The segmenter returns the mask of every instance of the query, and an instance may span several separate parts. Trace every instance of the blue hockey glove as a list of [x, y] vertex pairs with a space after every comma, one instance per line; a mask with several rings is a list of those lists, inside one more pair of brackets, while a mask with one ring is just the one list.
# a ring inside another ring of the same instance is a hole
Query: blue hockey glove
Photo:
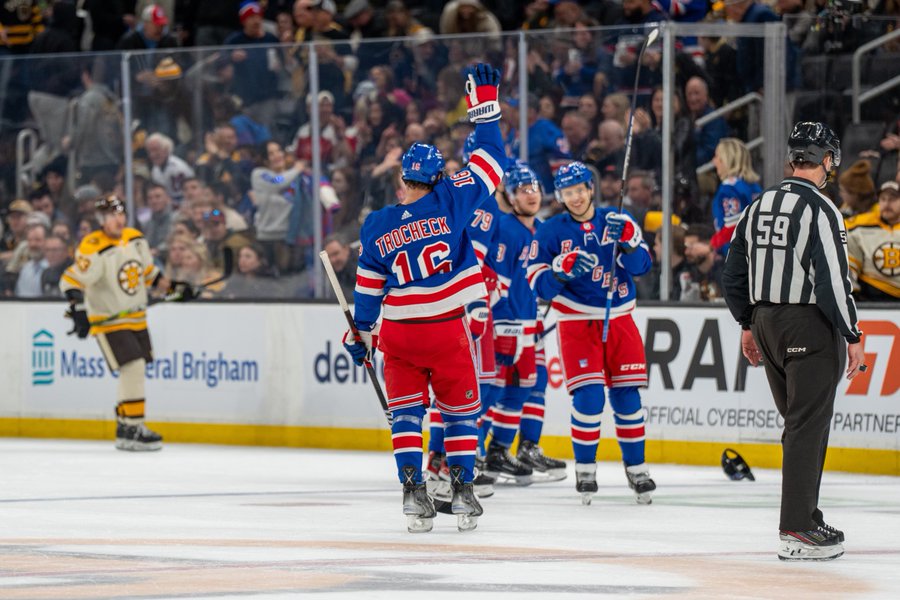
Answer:
[[342, 343], [357, 365], [361, 366], [367, 362], [371, 362], [372, 355], [374, 350], [377, 346], [377, 335], [373, 335], [372, 332], [362, 331], [358, 331], [358, 337], [355, 337], [352, 330], [348, 329], [343, 336]]
[[634, 221], [623, 213], [611, 213], [606, 214], [607, 232], [607, 236], [612, 239], [616, 240], [627, 252], [636, 249], [640, 244], [642, 240], [640, 230]]
[[596, 256], [580, 250], [574, 250], [555, 257], [552, 263], [552, 268], [554, 276], [560, 281], [567, 282], [577, 278], [591, 271], [598, 264], [598, 260]]
[[472, 123], [484, 123], [499, 120], [501, 112], [498, 98], [499, 94], [498, 89], [500, 82], [500, 71], [487, 64], [479, 63], [473, 67], [469, 67], [466, 71], [466, 98], [468, 118]]

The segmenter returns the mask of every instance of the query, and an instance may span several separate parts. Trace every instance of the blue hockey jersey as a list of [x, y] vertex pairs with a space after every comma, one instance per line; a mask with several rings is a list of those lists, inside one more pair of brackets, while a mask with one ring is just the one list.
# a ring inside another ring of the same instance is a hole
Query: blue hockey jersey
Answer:
[[[528, 128], [528, 163], [530, 167], [537, 175], [544, 191], [548, 193], [553, 190], [553, 170], [557, 162], [570, 157], [570, 152], [567, 141], [562, 132], [553, 122], [542, 118], [540, 118]], [[511, 146], [511, 156], [519, 157], [519, 141], [517, 137]]]
[[[616, 212], [614, 208], [597, 208], [592, 219], [583, 223], [576, 221], [567, 213], [560, 214], [545, 222], [537, 231], [537, 256], [528, 267], [528, 279], [538, 297], [549, 300], [559, 316], [559, 320], [604, 319], [607, 292], [610, 282], [609, 269], [615, 242], [606, 235], [606, 213]], [[635, 304], [635, 288], [633, 277], [649, 272], [652, 262], [647, 244], [643, 241], [631, 254], [619, 249], [612, 284], [615, 288], [610, 316], [615, 318], [633, 311]], [[578, 249], [598, 256], [598, 265], [590, 272], [565, 284], [554, 276], [551, 265], [554, 257]]]
[[499, 229], [498, 225], [500, 218], [504, 213], [500, 210], [496, 200], [492, 195], [484, 201], [480, 208], [475, 209], [474, 214], [470, 220], [468, 234], [480, 265], [486, 265], [496, 271], [494, 267], [494, 251], [496, 246]]
[[[527, 279], [527, 270], [529, 263], [537, 257], [537, 244], [534, 237], [534, 232], [527, 227], [513, 214], [504, 214], [500, 219], [499, 236], [495, 258], [500, 294], [500, 299], [493, 308], [493, 315], [495, 322], [513, 322], [523, 325], [527, 330], [536, 327], [537, 305], [536, 296]], [[535, 225], [539, 226], [539, 221], [535, 219]]]
[[712, 203], [712, 210], [715, 228], [717, 232], [712, 241], [712, 245], [722, 254], [726, 254], [729, 246], [733, 231], [738, 222], [743, 211], [763, 191], [758, 183], [749, 183], [742, 179], [731, 177], [721, 182]]
[[374, 327], [383, 308], [383, 318], [401, 320], [434, 316], [454, 310], [486, 295], [482, 274], [468, 232], [474, 212], [493, 194], [503, 175], [506, 162], [500, 131], [496, 122], [476, 125], [476, 149], [465, 168], [452, 176], [439, 180], [431, 192], [413, 203], [385, 207], [369, 215], [360, 230], [360, 251], [355, 292], [355, 320], [358, 328], [367, 332]]

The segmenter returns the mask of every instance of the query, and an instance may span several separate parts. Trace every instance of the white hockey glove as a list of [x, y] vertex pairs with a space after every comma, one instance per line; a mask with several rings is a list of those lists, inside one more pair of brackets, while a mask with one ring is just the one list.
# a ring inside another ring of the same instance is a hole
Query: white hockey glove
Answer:
[[351, 329], [348, 329], [343, 336], [342, 343], [347, 351], [352, 357], [355, 364], [361, 366], [366, 363], [371, 362], [373, 352], [377, 345], [378, 336], [369, 331], [358, 331], [358, 337], [355, 337]]

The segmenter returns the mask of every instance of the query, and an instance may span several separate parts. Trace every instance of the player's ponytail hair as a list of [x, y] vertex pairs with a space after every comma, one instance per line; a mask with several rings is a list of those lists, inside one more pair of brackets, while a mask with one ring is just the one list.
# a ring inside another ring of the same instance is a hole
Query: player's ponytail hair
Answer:
[[760, 177], [753, 168], [750, 153], [743, 141], [732, 137], [720, 139], [715, 151], [719, 158], [724, 168], [726, 177], [738, 177], [749, 183], [754, 183], [759, 181]]

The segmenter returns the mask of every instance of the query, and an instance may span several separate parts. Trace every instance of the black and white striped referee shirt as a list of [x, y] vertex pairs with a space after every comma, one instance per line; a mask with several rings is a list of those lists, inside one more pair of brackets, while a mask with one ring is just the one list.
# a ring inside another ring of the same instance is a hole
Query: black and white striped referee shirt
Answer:
[[858, 328], [856, 306], [851, 294], [852, 287], [849, 275], [846, 231], [842, 216], [833, 203], [810, 182], [800, 178], [787, 178], [779, 185], [767, 190], [743, 212], [734, 232], [723, 275], [723, 283], [726, 301], [733, 315], [744, 328], [749, 328], [754, 304], [816, 304], [849, 343], [858, 342], [861, 334]]

